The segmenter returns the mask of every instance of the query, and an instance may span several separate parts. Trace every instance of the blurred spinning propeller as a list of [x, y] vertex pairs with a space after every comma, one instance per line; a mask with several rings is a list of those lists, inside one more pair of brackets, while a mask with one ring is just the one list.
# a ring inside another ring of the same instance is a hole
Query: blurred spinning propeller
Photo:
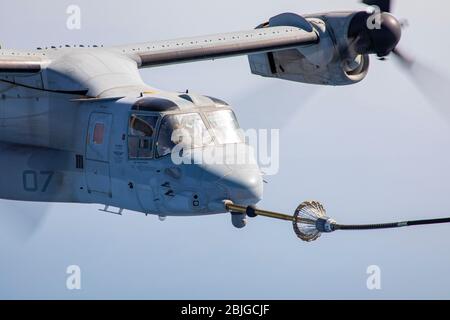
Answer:
[[23, 202], [4, 200], [0, 200], [0, 240], [9, 244], [11, 241], [21, 244], [32, 238], [32, 237], [39, 229], [43, 223], [50, 208], [50, 205], [46, 203], [39, 203]]
[[[395, 47], [392, 52], [417, 88], [425, 97], [436, 111], [450, 124], [450, 91], [449, 89], [450, 79], [441, 72], [412, 57], [405, 53], [402, 49]], [[363, 0], [362, 2], [370, 6], [377, 6], [380, 10], [382, 15], [384, 12], [391, 13], [392, 5], [392, 1], [388, 0]], [[384, 60], [383, 56], [381, 59]]]

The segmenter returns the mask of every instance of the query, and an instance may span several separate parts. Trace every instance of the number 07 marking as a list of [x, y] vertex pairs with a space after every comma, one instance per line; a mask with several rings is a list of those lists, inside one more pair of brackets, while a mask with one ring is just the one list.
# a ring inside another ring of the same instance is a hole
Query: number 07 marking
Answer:
[[[54, 174], [54, 172], [52, 171], [42, 171], [38, 173], [38, 172], [31, 170], [27, 170], [23, 172], [23, 187], [25, 191], [33, 192], [37, 192], [39, 189], [39, 185], [42, 184], [42, 186], [40, 190], [42, 192], [46, 192]], [[42, 179], [39, 178], [42, 177]]]

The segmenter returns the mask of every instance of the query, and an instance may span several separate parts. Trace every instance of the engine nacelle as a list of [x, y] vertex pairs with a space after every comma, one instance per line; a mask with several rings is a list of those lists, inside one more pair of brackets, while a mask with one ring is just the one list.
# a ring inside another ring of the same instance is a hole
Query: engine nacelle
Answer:
[[304, 83], [337, 86], [357, 83], [364, 79], [368, 73], [369, 67], [369, 55], [357, 53], [352, 49], [351, 40], [348, 36], [351, 23], [357, 12], [340, 12], [314, 15], [304, 17], [291, 13], [285, 13], [272, 18], [266, 23], [259, 26], [260, 28], [285, 25], [298, 27], [307, 30], [314, 30], [318, 34], [320, 39], [319, 43], [293, 49], [262, 54], [249, 55], [249, 61], [252, 73], [266, 77], [270, 77]]

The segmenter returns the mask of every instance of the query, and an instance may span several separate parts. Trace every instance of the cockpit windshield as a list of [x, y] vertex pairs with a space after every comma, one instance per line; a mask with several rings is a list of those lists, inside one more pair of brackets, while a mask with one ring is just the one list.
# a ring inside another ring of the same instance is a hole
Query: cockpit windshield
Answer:
[[220, 111], [207, 112], [206, 117], [210, 124], [216, 139], [219, 144], [224, 144], [241, 143], [243, 140], [243, 134], [239, 129], [239, 125], [237, 120], [234, 114], [231, 110], [218, 110]]
[[162, 121], [160, 126], [156, 150], [158, 158], [169, 154], [176, 145], [182, 144], [183, 148], [192, 149], [212, 145], [215, 143], [220, 144], [230, 144], [243, 142], [243, 136], [239, 129], [238, 123], [234, 113], [230, 110], [219, 110], [215, 111], [206, 112], [205, 116], [211, 127], [211, 130], [208, 129], [199, 113], [176, 114], [165, 116]]
[[176, 145], [181, 144], [188, 148], [196, 148], [214, 144], [213, 140], [199, 113], [189, 113], [187, 114], [179, 114], [166, 116], [162, 121], [159, 132], [157, 147], [157, 153], [159, 157], [169, 154]]

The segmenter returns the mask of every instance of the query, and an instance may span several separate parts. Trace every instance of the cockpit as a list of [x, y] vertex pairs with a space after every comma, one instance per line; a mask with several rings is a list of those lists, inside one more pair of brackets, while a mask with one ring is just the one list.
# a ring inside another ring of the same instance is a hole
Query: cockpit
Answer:
[[[168, 99], [151, 96], [141, 98], [132, 105], [128, 115], [128, 153], [130, 162], [140, 163], [136, 167], [145, 184], [151, 183], [153, 196], [142, 196], [143, 202], [147, 201], [149, 207], [157, 206], [158, 210], [172, 214], [199, 212], [223, 212], [223, 201], [227, 199], [248, 205], [257, 203], [262, 197], [262, 177], [251, 147], [245, 143], [244, 135], [232, 110], [225, 102], [207, 97], [182, 94]], [[161, 174], [151, 175], [150, 183], [146, 173], [153, 172], [152, 168]], [[180, 159], [180, 166], [176, 165]]]
[[225, 106], [211, 108], [198, 108], [194, 112], [190, 110], [183, 112], [182, 110], [172, 111], [166, 113], [143, 110], [140, 108], [131, 112], [129, 119], [128, 146], [130, 159], [145, 159], [160, 158], [171, 154], [174, 147], [180, 144], [186, 149], [200, 148], [215, 145], [220, 145], [242, 143], [244, 138], [235, 115], [231, 109]]

